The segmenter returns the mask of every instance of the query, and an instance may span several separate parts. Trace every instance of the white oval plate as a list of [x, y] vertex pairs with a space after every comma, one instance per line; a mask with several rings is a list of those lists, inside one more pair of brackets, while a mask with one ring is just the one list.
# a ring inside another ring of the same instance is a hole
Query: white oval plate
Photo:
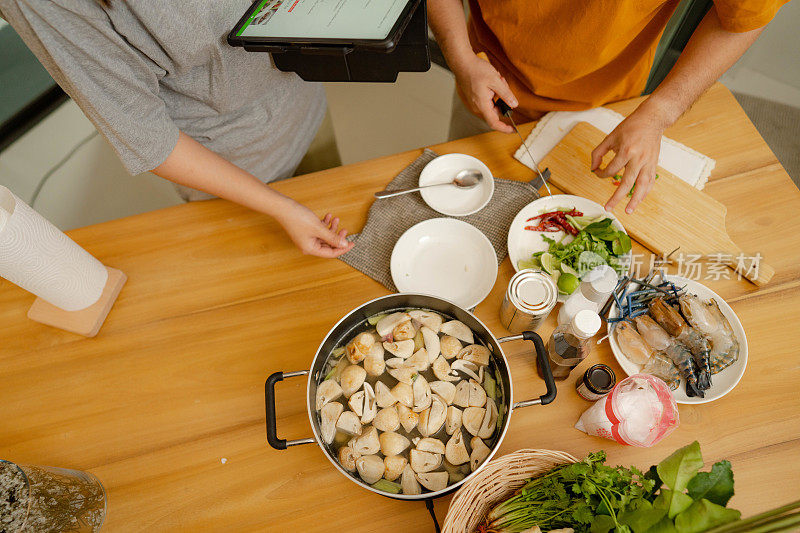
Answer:
[[[612, 219], [612, 224], [616, 229], [627, 233], [622, 225], [612, 213], [605, 211], [603, 206], [593, 201], [582, 197], [571, 195], [553, 195], [540, 198], [525, 206], [517, 215], [511, 224], [507, 242], [510, 260], [515, 271], [519, 272], [518, 262], [523, 259], [529, 259], [533, 253], [548, 250], [549, 246], [542, 238], [543, 233], [550, 238], [558, 240], [564, 235], [564, 231], [552, 232], [541, 232], [525, 230], [525, 226], [530, 225], [526, 221], [532, 217], [561, 208], [575, 208], [586, 216], [605, 216]], [[558, 299], [561, 302], [565, 301], [568, 295], [560, 293]], [[568, 236], [565, 242], [571, 241], [572, 237]]]
[[489, 294], [497, 278], [497, 256], [488, 238], [475, 227], [463, 221], [447, 218], [437, 218], [424, 221], [408, 229], [398, 240], [393, 250], [390, 263], [392, 278], [399, 292], [423, 293], [447, 299], [466, 309], [472, 309]]
[[420, 191], [423, 200], [433, 209], [442, 214], [452, 216], [465, 216], [477, 212], [487, 205], [493, 195], [494, 189], [494, 181], [491, 172], [485, 164], [476, 158], [465, 154], [454, 153], [440, 156], [428, 163], [421, 172], [419, 179], [420, 186], [442, 183], [450, 183], [460, 171], [470, 169], [480, 170], [483, 175], [483, 180], [476, 187], [469, 189], [460, 189], [454, 186], [447, 186], [427, 188]]
[[[707, 390], [704, 398], [688, 397], [685, 392], [685, 381], [682, 377], [678, 390], [672, 391], [677, 404], [699, 404], [706, 403], [719, 399], [731, 391], [740, 381], [745, 371], [748, 357], [748, 346], [746, 336], [741, 322], [730, 306], [715, 292], [699, 282], [678, 276], [672, 275], [667, 275], [668, 280], [679, 286], [686, 286], [687, 291], [706, 301], [712, 298], [716, 301], [723, 314], [729, 322], [740, 346], [740, 351], [738, 360], [730, 366], [718, 373], [711, 376], [713, 386]], [[607, 330], [612, 351], [617, 361], [625, 372], [629, 375], [640, 373], [641, 365], [631, 362], [624, 354], [620, 348], [612, 332], [613, 324], [607, 324]], [[609, 316], [613, 318], [619, 315], [615, 305]]]

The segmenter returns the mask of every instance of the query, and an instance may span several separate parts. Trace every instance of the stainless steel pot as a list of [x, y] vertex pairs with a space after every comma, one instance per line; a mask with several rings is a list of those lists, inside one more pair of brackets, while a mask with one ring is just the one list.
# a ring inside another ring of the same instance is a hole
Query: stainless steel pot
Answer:
[[[521, 334], [498, 339], [491, 332], [475, 315], [446, 300], [431, 296], [416, 294], [394, 294], [372, 300], [353, 310], [341, 319], [328, 333], [318, 348], [310, 369], [292, 372], [277, 372], [270, 375], [265, 384], [267, 442], [275, 449], [284, 450], [288, 447], [301, 444], [317, 443], [334, 466], [351, 481], [366, 489], [388, 497], [406, 500], [428, 500], [453, 491], [482, 468], [493, 457], [504, 437], [509, 425], [511, 412], [515, 409], [539, 404], [544, 405], [552, 402], [556, 396], [556, 388], [542, 339], [535, 332], [527, 331]], [[337, 346], [342, 345], [358, 331], [363, 330], [366, 318], [378, 314], [408, 308], [423, 308], [433, 310], [461, 321], [471, 328], [493, 354], [495, 364], [501, 376], [505, 415], [499, 435], [496, 439], [489, 455], [479, 468], [460, 481], [440, 491], [414, 495], [392, 494], [380, 491], [365, 483], [355, 474], [349, 473], [342, 467], [322, 440], [315, 405], [317, 386], [325, 376], [321, 373], [330, 354]], [[307, 410], [314, 437], [292, 440], [279, 439], [277, 435], [274, 386], [285, 378], [308, 375], [307, 392]], [[543, 369], [547, 392], [539, 398], [513, 403], [513, 388], [507, 360], [501, 348], [501, 343], [521, 339], [533, 341], [539, 364]]]

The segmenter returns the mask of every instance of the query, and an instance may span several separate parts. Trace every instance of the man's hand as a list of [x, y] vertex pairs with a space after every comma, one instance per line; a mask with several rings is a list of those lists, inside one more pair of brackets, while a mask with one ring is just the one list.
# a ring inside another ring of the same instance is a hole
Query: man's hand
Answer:
[[[626, 207], [626, 213], [632, 213], [649, 192], [654, 184], [660, 148], [661, 139], [664, 129], [663, 121], [653, 112], [642, 106], [619, 124], [597, 147], [591, 154], [591, 170], [602, 178], [609, 178], [622, 173], [622, 178], [617, 189], [605, 205], [606, 210], [611, 211], [631, 190], [635, 186], [632, 196]], [[604, 169], [599, 169], [604, 155], [611, 150], [616, 155]]]
[[311, 210], [300, 204], [290, 200], [291, 204], [277, 218], [299, 250], [304, 254], [327, 258], [335, 258], [349, 251], [355, 245], [346, 240], [347, 231], [343, 229], [339, 230], [339, 218], [328, 213], [321, 221]]
[[513, 133], [513, 129], [501, 120], [502, 115], [494, 104], [494, 99], [498, 97], [503, 99], [511, 108], [517, 107], [518, 103], [506, 81], [490, 63], [471, 53], [471, 58], [467, 59], [454, 68], [457, 91], [471, 112], [483, 118], [491, 128], [504, 133]]

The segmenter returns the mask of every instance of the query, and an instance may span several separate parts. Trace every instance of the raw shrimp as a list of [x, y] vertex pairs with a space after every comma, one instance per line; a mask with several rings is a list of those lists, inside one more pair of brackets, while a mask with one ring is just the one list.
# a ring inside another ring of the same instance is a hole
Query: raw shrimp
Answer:
[[630, 323], [624, 321], [618, 323], [615, 328], [615, 336], [620, 348], [628, 359], [637, 364], [642, 365], [646, 363], [650, 357], [652, 352], [651, 348], [641, 337]]
[[686, 346], [670, 335], [654, 320], [650, 316], [643, 315], [635, 318], [636, 324], [641, 336], [650, 347], [658, 350], [645, 367], [642, 372], [653, 374], [664, 380], [673, 389], [675, 374], [682, 375], [686, 378], [686, 388], [687, 396], [698, 396], [703, 397], [703, 392], [698, 386], [698, 377], [695, 371], [694, 361]]
[[709, 355], [710, 371], [713, 374], [718, 372], [734, 363], [738, 359], [739, 345], [727, 319], [723, 315], [716, 301], [712, 299], [708, 302], [703, 302], [694, 295], [686, 295], [680, 299], [681, 310], [691, 325], [709, 338], [710, 342], [710, 351]]
[[708, 340], [703, 334], [688, 325], [678, 311], [666, 303], [663, 298], [659, 297], [652, 300], [649, 305], [649, 310], [652, 317], [671, 335], [687, 346], [690, 350], [697, 367], [697, 385], [700, 390], [707, 390], [711, 386], [709, 357], [710, 351]]
[[650, 358], [647, 363], [642, 369], [642, 373], [649, 374], [659, 378], [666, 382], [670, 389], [676, 390], [680, 383], [681, 374], [677, 367], [673, 364], [672, 360], [664, 354], [660, 352], [655, 352]]

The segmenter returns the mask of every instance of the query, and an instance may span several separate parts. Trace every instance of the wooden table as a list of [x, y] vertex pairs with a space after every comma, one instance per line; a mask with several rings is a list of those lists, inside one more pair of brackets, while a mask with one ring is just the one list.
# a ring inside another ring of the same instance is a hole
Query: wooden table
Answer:
[[[108, 531], [375, 531], [382, 526], [397, 531], [433, 531], [423, 503], [391, 501], [357, 487], [338, 473], [314, 444], [276, 451], [265, 445], [263, 382], [271, 372], [307, 369], [322, 338], [337, 319], [364, 301], [387, 293], [387, 289], [341, 262], [301, 256], [274, 221], [223, 200], [184, 205], [72, 231], [69, 235], [104, 262], [125, 271], [130, 279], [98, 337], [86, 339], [27, 321], [25, 314], [34, 297], [0, 279], [0, 456], [14, 461], [91, 470], [104, 482], [109, 494]], [[573, 380], [561, 383], [555, 404], [516, 410], [500, 454], [527, 447], [563, 450], [581, 456], [598, 449], [607, 449], [611, 463], [649, 467], [678, 447], [699, 439], [707, 465], [726, 457], [733, 463], [737, 490], [731, 505], [749, 515], [800, 496], [800, 355], [796, 323], [800, 309], [800, 194], [727, 89], [717, 84], [666, 134], [718, 161], [706, 191], [727, 205], [729, 234], [745, 251], [762, 253], [778, 271], [771, 283], [760, 291], [746, 281], [706, 282], [732, 305], [747, 330], [750, 358], [746, 374], [734, 392], [712, 404], [680, 407], [681, 425], [670, 437], [652, 449], [636, 449], [586, 435], [571, 427], [588, 404], [575, 395]], [[412, 151], [280, 182], [274, 186], [320, 213], [333, 210], [352, 231], [363, 226], [372, 195], [420, 153]], [[481, 158], [498, 177], [528, 180], [533, 173], [510, 157], [518, 145], [517, 136], [492, 133], [431, 147], [439, 153], [462, 152]], [[279, 434], [285, 438], [311, 437], [305, 404], [305, 380], [297, 378], [278, 384]], [[528, 343], [506, 344], [519, 400], [540, 395], [545, 387], [536, 376]], [[497, 319], [502, 294], [513, 271], [505, 259], [493, 292], [475, 311], [498, 336], [505, 334]], [[606, 344], [596, 348], [575, 375], [590, 363], [605, 362], [623, 375]], [[636, 100], [609, 106], [625, 114], [636, 107]], [[450, 498], [443, 498], [434, 505], [441, 522]], [[539, 331], [544, 336], [553, 328], [553, 316]]]

